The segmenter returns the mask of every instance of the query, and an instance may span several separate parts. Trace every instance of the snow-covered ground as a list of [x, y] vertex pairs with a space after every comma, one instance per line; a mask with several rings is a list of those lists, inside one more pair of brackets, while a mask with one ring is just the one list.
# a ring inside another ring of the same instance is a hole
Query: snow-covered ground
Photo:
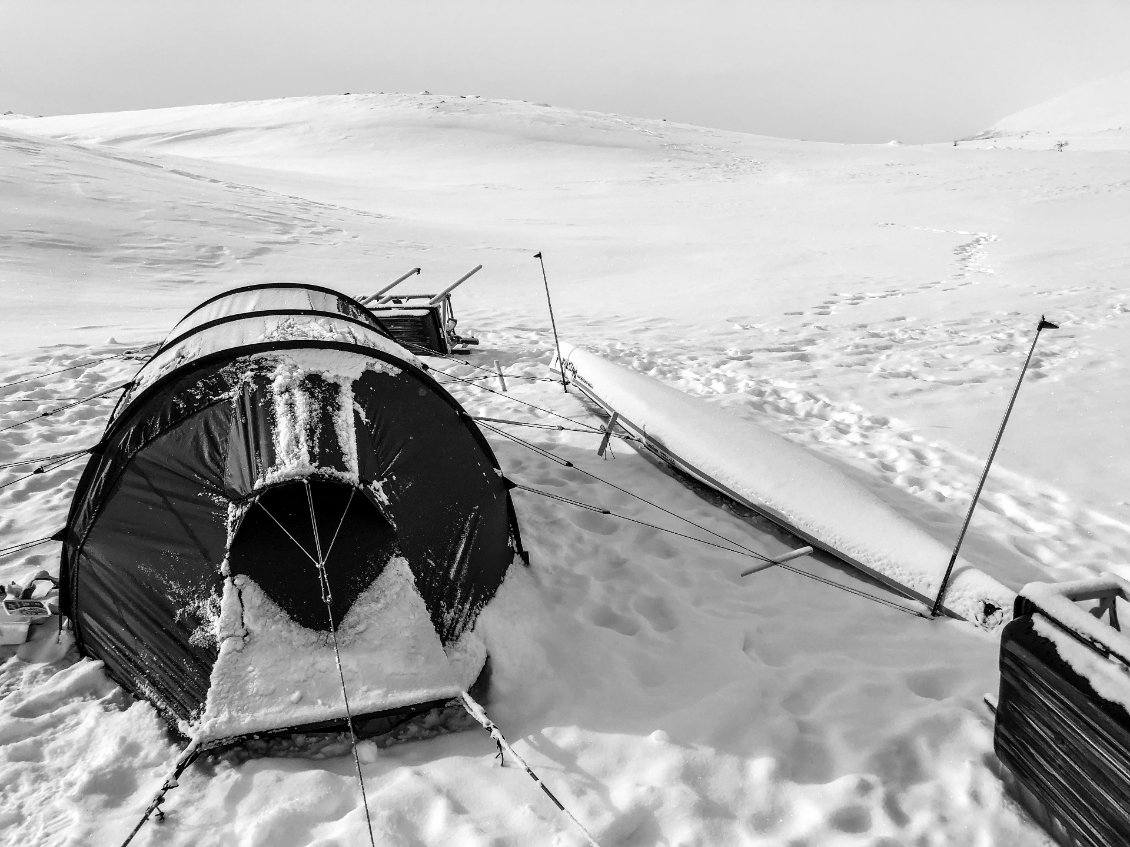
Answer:
[[[412, 289], [436, 290], [479, 262], [485, 266], [455, 297], [461, 325], [483, 340], [466, 364], [433, 363], [462, 378], [497, 359], [511, 376], [509, 398], [452, 381], [449, 388], [475, 415], [551, 421], [516, 399], [588, 421], [590, 409], [545, 378], [553, 349], [536, 250], [544, 251], [561, 336], [770, 428], [836, 465], [942, 543], [952, 543], [1040, 314], [1063, 326], [1044, 335], [963, 551], [968, 560], [1009, 586], [1130, 570], [1130, 504], [1126, 450], [1130, 172], [1127, 97], [1108, 102], [1091, 92], [1040, 111], [1037, 121], [1003, 120], [990, 139], [925, 146], [815, 144], [461, 95], [354, 95], [0, 122], [0, 384], [0, 416], [0, 428], [128, 380], [139, 362], [114, 355], [155, 340], [204, 297], [242, 283], [307, 280], [363, 295], [417, 265]], [[774, 569], [741, 580], [747, 559], [515, 491], [533, 569], [514, 572], [484, 623], [495, 670], [488, 712], [546, 782], [603, 845], [847, 845], [1044, 844], [1044, 837], [1006, 795], [992, 765], [990, 719], [979, 701], [996, 686], [996, 639], [961, 621], [925, 621]], [[30, 845], [120, 843], [178, 752], [150, 705], [130, 702], [94, 663], [46, 637], [26, 646], [0, 669], [0, 825], [6, 841]], [[577, 832], [519, 768], [499, 768], [487, 734], [473, 731], [361, 752], [378, 844], [579, 844]], [[178, 845], [347, 845], [367, 842], [351, 757], [333, 748], [320, 757], [221, 758], [192, 767], [136, 843]], [[602, 462], [588, 433], [525, 430], [537, 444], [762, 553], [780, 553], [795, 543], [761, 521], [736, 514], [623, 446]], [[0, 547], [48, 535], [61, 527], [80, 462], [0, 488]], [[682, 531], [686, 525], [492, 434], [501, 463], [514, 480]], [[3, 431], [0, 464], [93, 445], [114, 399], [98, 400]], [[0, 580], [58, 566], [54, 544], [0, 560]], [[798, 562], [808, 571], [865, 588], [852, 574], [819, 557]], [[0, 486], [31, 469], [0, 468]]]

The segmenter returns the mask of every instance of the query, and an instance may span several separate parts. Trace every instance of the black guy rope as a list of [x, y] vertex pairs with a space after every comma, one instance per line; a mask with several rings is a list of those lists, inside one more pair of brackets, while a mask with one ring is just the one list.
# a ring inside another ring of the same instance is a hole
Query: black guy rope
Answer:
[[[566, 432], [577, 432], [592, 435], [598, 434], [589, 429], [574, 427], [567, 427], [556, 424], [547, 424], [528, 421], [520, 421], [488, 417], [472, 416], [471, 419], [477, 422], [486, 422], [546, 430]], [[639, 441], [633, 436], [627, 435], [625, 436], [616, 436], [631, 441]]]
[[351, 740], [351, 748], [361, 793], [371, 847], [375, 847], [375, 843], [363, 774], [357, 748], [357, 739], [342, 664], [332, 607], [332, 595], [325, 566], [352, 502], [356, 489], [351, 487], [350, 495], [329, 546], [323, 555], [309, 480], [304, 481], [318, 562], [317, 568], [322, 590], [341, 687], [348, 728]]
[[21, 420], [0, 428], [0, 433], [30, 422], [51, 416], [107, 395], [130, 387], [133, 383], [127, 382], [58, 407], [53, 408], [29, 418]]
[[[484, 372], [484, 376], [468, 378], [474, 380], [497, 378], [497, 371], [460, 357], [431, 350], [423, 345], [405, 340], [395, 340], [398, 344], [417, 354], [433, 358], [439, 358], [468, 366]], [[503, 375], [508, 379], [523, 380], [543, 382], [552, 382], [556, 384], [558, 380], [552, 378], [504, 373]]]
[[4, 556], [31, 548], [39, 545], [58, 540], [54, 535], [42, 538], [26, 541], [0, 549], [0, 556]]
[[597, 841], [575, 815], [568, 810], [537, 775], [523, 758], [519, 755], [505, 738], [497, 726], [487, 715], [484, 708], [472, 698], [468, 692], [464, 691], [460, 695], [467, 713], [485, 728], [498, 745], [500, 756], [504, 749], [513, 758], [521, 764], [527, 774], [549, 798], [561, 812], [567, 816], [584, 836], [591, 847], [600, 847]]
[[474, 381], [456, 376], [448, 372], [433, 368], [434, 373], [439, 373], [454, 380], [513, 401], [530, 408], [579, 426], [585, 427], [590, 431], [603, 435], [603, 429], [593, 426], [553, 411], [519, 399], [510, 394], [497, 391]]
[[15, 478], [0, 485], [0, 490], [16, 484], [32, 477], [53, 471], [85, 455], [89, 451], [84, 451], [70, 455], [58, 461], [46, 464], [36, 468], [31, 472]]
[[122, 353], [80, 363], [61, 369], [47, 372], [0, 385], [0, 390], [62, 373], [80, 368], [98, 364], [105, 361], [127, 357], [139, 352], [160, 346], [160, 342], [151, 344], [121, 352]]
[[511, 480], [511, 484], [517, 489], [525, 491], [590, 511], [623, 520], [652, 529], [719, 549], [756, 559], [767, 563], [776, 564], [776, 560], [744, 548], [725, 546], [712, 541], [702, 539], [625, 515], [613, 512], [606, 508], [584, 503], [561, 495], [529, 487]]
[[499, 429], [491, 424], [480, 421], [482, 428], [495, 433], [516, 443], [564, 467], [574, 468], [576, 467], [574, 463], [532, 443]]
[[897, 603], [783, 563], [780, 559], [773, 559], [746, 549], [737, 549], [685, 534], [624, 515], [616, 513], [602, 507], [595, 506], [517, 483], [511, 480], [510, 484], [519, 489], [584, 509], [644, 526], [659, 531], [739, 555], [758, 559], [801, 576], [892, 608], [917, 617], [928, 617], [926, 615]]
[[600, 507], [594, 507], [547, 492], [529, 488], [512, 482], [515, 486], [527, 491], [611, 516], [616, 517], [724, 550], [758, 559], [804, 577], [919, 617], [927, 617], [902, 605], [783, 563], [778, 559], [771, 559], [658, 504], [619, 486], [540, 447], [488, 424], [482, 426], [561, 465], [572, 468], [591, 478], [653, 507], [725, 542], [729, 547], [721, 545], [611, 512]]
[[43, 397], [39, 398], [0, 398], [0, 403], [14, 404], [17, 403], [32, 403], [63, 402], [68, 401], [72, 398], [66, 397]]
[[361, 792], [371, 846], [375, 847], [365, 785], [357, 748], [357, 741], [344, 676], [331, 605], [332, 597], [325, 569], [325, 562], [329, 555], [353, 498], [353, 491], [324, 558], [322, 553], [308, 480], [304, 480], [316, 546], [317, 558], [311, 554], [269, 510], [256, 497], [255, 502], [295, 544], [304, 555], [311, 560], [318, 572], [322, 598], [325, 603], [342, 691], [354, 762]]
[[574, 469], [594, 480], [610, 487], [617, 491], [635, 499], [716, 538], [749, 555], [764, 561], [774, 561], [751, 549], [684, 516], [627, 489], [623, 488], [592, 472], [529, 442], [487, 424], [486, 428], [533, 451], [544, 455], [552, 460]]
[[[540, 382], [552, 382], [558, 384], [557, 380], [548, 378], [502, 372], [502, 376], [506, 379], [511, 380], [522, 380]], [[472, 383], [493, 379], [497, 379], [499, 375], [498, 371], [492, 370], [488, 373], [484, 373], [482, 376], [466, 377], [462, 378], [465, 382]], [[480, 367], [461, 360], [452, 360], [462, 364], [467, 364], [476, 367]], [[441, 373], [445, 373], [434, 368], [429, 369]], [[457, 377], [451, 377], [457, 379]]]
[[60, 459], [73, 457], [87, 453], [92, 449], [90, 447], [54, 455], [36, 457], [0, 464], [0, 469], [5, 469], [25, 465], [40, 463], [46, 464]]

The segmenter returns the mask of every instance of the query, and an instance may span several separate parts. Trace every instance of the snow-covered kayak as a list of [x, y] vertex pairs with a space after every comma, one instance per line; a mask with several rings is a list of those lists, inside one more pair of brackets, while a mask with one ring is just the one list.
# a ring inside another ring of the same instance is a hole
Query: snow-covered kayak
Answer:
[[[893, 510], [873, 493], [809, 451], [752, 423], [635, 371], [619, 366], [576, 346], [562, 345], [561, 353], [570, 382], [609, 414], [617, 412], [619, 425], [641, 439], [649, 452], [732, 500], [764, 516], [800, 538], [910, 598], [931, 607], [938, 592], [951, 550]], [[1015, 593], [959, 557], [945, 595], [944, 611], [990, 629], [1000, 625]]]

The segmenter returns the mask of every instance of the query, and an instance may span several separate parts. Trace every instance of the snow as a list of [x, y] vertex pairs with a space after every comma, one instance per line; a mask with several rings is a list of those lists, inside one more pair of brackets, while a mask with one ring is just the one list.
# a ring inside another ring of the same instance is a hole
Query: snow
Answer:
[[[476, 263], [485, 268], [454, 295], [460, 322], [483, 342], [464, 361], [429, 360], [439, 381], [476, 416], [565, 424], [524, 402], [595, 425], [585, 403], [547, 378], [553, 344], [535, 252], [543, 250], [559, 331], [571, 341], [804, 447], [946, 548], [955, 539], [1040, 313], [1063, 327], [1043, 335], [962, 551], [1005, 586], [1130, 573], [1130, 501], [1125, 495], [1130, 299], [1126, 286], [1130, 167], [1117, 133], [1097, 133], [1055, 152], [1056, 134], [920, 146], [813, 144], [521, 103], [434, 94], [323, 97], [0, 123], [0, 323], [0, 427], [130, 380], [140, 361], [110, 357], [163, 338], [188, 310], [221, 290], [265, 282], [310, 282], [366, 296], [417, 265], [412, 291], [438, 291]], [[991, 725], [980, 698], [997, 687], [997, 639], [960, 621], [923, 621], [774, 568], [742, 580], [747, 559], [516, 490], [514, 499], [533, 566], [515, 569], [477, 625], [494, 669], [487, 712], [540, 777], [602, 845], [1041, 845], [1045, 837], [1008, 797], [991, 766]], [[27, 846], [121, 843], [179, 753], [150, 704], [129, 702], [96, 661], [78, 660], [65, 635], [43, 625], [0, 669], [0, 825]], [[499, 768], [490, 736], [476, 730], [365, 752], [362, 765], [378, 844], [576, 844], [571, 825], [518, 767]], [[325, 845], [367, 842], [351, 757], [339, 756], [214, 759], [189, 768], [165, 803], [166, 822], [147, 825], [135, 845]], [[541, 447], [768, 556], [798, 544], [761, 520], [727, 509], [614, 440], [615, 460], [596, 457], [599, 434], [514, 428]], [[489, 432], [507, 477], [681, 532], [687, 525]], [[0, 488], [3, 544], [48, 536], [62, 526], [81, 461]], [[95, 445], [114, 401], [107, 397], [9, 429], [0, 442], [0, 464]], [[57, 546], [48, 544], [0, 560], [0, 583], [57, 565]], [[496, 358], [507, 373], [508, 395], [492, 394], [444, 377], [481, 378]], [[817, 555], [796, 562], [812, 573], [869, 589], [851, 571]], [[0, 485], [28, 471], [0, 468]], [[1072, 125], [1050, 113], [1043, 127]]]
[[996, 139], [1013, 139], [1028, 146], [1065, 141], [1077, 147], [1081, 142], [1094, 149], [1097, 142], [1102, 145], [1099, 149], [1130, 148], [1130, 70], [1079, 86], [1053, 99], [1011, 115], [998, 122], [983, 135]]
[[1118, 704], [1130, 714], [1130, 677], [1127, 672], [1126, 666], [1105, 657], [1081, 643], [1073, 636], [1041, 616], [1036, 616], [1033, 621], [1034, 632], [1051, 642], [1057, 654], [1077, 673], [1084, 677], [1099, 696], [1112, 703]]
[[436, 634], [406, 560], [394, 556], [371, 587], [364, 591], [343, 619], [336, 623], [337, 652], [328, 630], [316, 632], [296, 624], [249, 577], [242, 575], [227, 579], [217, 624], [220, 653], [213, 671], [205, 712], [193, 726], [185, 727], [185, 734], [206, 742], [266, 730], [346, 717], [336, 660], [339, 653], [353, 714], [362, 715], [414, 704], [452, 698], [473, 684], [482, 668], [486, 653], [481, 641], [471, 630], [448, 657]]
[[[585, 350], [566, 344], [560, 349], [569, 374], [590, 384], [599, 398], [662, 447], [752, 505], [856, 562], [929, 600], [937, 597], [951, 550], [888, 507], [878, 497], [808, 451], [752, 423], [737, 418], [648, 377], [609, 363]], [[946, 604], [966, 618], [990, 629], [1000, 624], [1015, 594], [959, 557], [946, 593]]]
[[1130, 637], [1095, 617], [1073, 598], [1090, 599], [1101, 593], [1111, 595], [1124, 602], [1130, 597], [1130, 583], [1112, 574], [1104, 574], [1096, 578], [1068, 581], [1054, 584], [1037, 582], [1024, 586], [1020, 594], [1031, 601], [1045, 614], [1052, 618], [1067, 631], [1074, 633], [1084, 640], [1103, 644], [1110, 650], [1130, 661]]

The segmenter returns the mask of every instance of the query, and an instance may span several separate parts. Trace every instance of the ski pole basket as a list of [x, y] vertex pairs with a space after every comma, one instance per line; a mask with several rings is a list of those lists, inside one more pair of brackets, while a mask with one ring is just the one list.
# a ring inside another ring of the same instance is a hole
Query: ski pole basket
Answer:
[[1130, 639], [1120, 631], [1118, 613], [1130, 596], [1130, 583], [1107, 574], [1101, 578], [1054, 585], [1035, 582], [1025, 587], [1015, 601], [1013, 620], [1003, 629], [1000, 653], [1001, 688], [996, 708], [994, 750], [1006, 770], [1005, 776], [1018, 798], [1060, 844], [1091, 847], [1130, 843], [1130, 673]]

